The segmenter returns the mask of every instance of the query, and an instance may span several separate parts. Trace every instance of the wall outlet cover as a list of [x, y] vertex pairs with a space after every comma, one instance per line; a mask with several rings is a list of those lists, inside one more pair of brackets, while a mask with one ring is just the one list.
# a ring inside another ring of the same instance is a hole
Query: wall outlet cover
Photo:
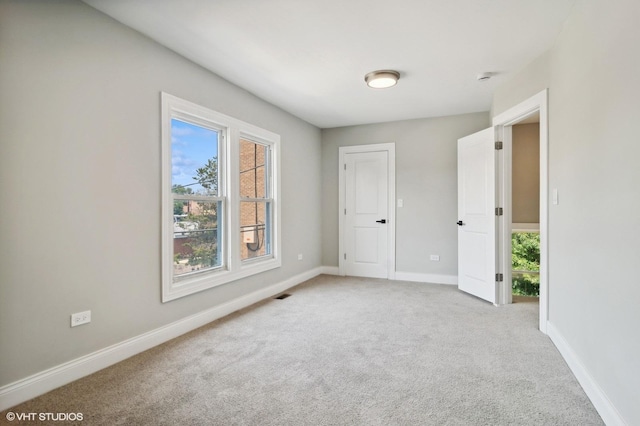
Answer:
[[91, 312], [89, 309], [88, 311], [78, 312], [80, 313], [75, 313], [71, 315], [71, 327], [73, 327], [77, 326], [91, 322]]

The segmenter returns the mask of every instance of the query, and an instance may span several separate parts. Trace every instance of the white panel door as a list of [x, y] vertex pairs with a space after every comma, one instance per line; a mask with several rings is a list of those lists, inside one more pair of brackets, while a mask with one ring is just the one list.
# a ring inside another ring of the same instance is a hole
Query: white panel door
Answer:
[[345, 254], [344, 263], [346, 275], [382, 278], [388, 278], [388, 237], [389, 227], [388, 200], [388, 153], [385, 151], [375, 152], [353, 153], [345, 154]]
[[496, 262], [496, 165], [495, 132], [493, 128], [489, 128], [458, 140], [458, 285], [459, 289], [493, 303], [497, 303]]

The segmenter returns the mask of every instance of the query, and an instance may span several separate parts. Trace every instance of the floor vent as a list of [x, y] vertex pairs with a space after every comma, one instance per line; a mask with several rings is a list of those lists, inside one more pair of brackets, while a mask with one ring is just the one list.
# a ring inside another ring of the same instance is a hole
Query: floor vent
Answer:
[[290, 294], [286, 293], [280, 295], [274, 298], [280, 300], [281, 300], [285, 299], [290, 296], [291, 296]]

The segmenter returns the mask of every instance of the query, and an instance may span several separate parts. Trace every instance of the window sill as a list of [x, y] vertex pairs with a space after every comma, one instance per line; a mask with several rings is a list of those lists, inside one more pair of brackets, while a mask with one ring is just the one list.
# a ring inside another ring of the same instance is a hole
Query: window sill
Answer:
[[201, 274], [188, 279], [184, 279], [177, 282], [173, 283], [163, 291], [162, 303], [164, 303], [186, 296], [257, 274], [281, 267], [281, 260], [276, 258], [267, 259], [259, 262], [252, 262], [249, 264], [243, 264], [241, 268], [233, 272], [226, 270], [219, 270]]
[[538, 223], [512, 223], [512, 232], [531, 232], [533, 233], [540, 232], [540, 224]]

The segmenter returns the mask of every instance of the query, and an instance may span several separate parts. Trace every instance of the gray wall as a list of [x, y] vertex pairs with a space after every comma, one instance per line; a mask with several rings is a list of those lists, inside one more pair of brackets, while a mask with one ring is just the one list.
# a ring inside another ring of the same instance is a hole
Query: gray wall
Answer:
[[539, 223], [540, 193], [540, 176], [539, 149], [540, 145], [539, 132], [539, 123], [521, 124], [512, 127], [512, 223]]
[[[488, 113], [475, 113], [463, 115], [327, 129], [322, 130], [322, 172], [323, 182], [322, 263], [327, 266], [338, 266], [338, 148], [344, 146], [396, 142], [396, 197], [404, 200], [404, 207], [396, 209], [396, 269], [400, 272], [457, 276], [457, 228], [455, 224], [457, 217], [457, 139], [488, 127], [490, 122]], [[429, 254], [440, 254], [440, 262], [429, 261]]]
[[[549, 52], [545, 52], [523, 69], [517, 72], [515, 76], [509, 80], [505, 82], [495, 90], [491, 110], [492, 117], [498, 115], [520, 102], [528, 98], [549, 87]], [[526, 84], [520, 84], [520, 82], [526, 82]]]
[[[0, 202], [3, 212], [0, 216], [0, 377], [1, 386], [164, 325], [320, 266], [321, 135], [318, 129], [232, 85], [78, 1], [3, 1], [0, 5]], [[282, 138], [283, 264], [281, 268], [164, 304], [160, 303], [160, 91], [165, 91], [280, 134]], [[91, 309], [91, 324], [70, 329], [70, 313]], [[304, 261], [297, 261], [296, 254], [304, 253]]]
[[[640, 254], [640, 222], [637, 215], [640, 210], [640, 143], [640, 79], [640, 34], [637, 24], [640, 20], [640, 3], [635, 0], [579, 1], [549, 54], [549, 140], [550, 188], [559, 190], [559, 205], [550, 204], [549, 221], [549, 296], [550, 322], [565, 339], [587, 371], [628, 424], [640, 424], [640, 407], [638, 400], [640, 377], [640, 284], [636, 267]], [[508, 87], [519, 87], [522, 94], [540, 89], [538, 79], [521, 78], [510, 82]], [[494, 111], [498, 111], [513, 100], [501, 89], [494, 99]], [[523, 77], [536, 72], [522, 72]]]

